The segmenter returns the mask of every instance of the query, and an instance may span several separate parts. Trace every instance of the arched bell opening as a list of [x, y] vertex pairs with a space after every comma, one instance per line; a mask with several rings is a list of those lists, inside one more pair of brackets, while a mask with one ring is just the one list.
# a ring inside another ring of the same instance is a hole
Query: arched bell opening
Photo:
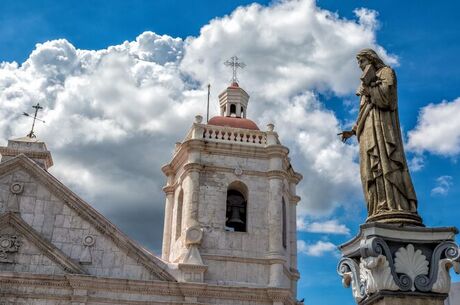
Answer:
[[236, 106], [235, 104], [231, 104], [230, 107], [230, 116], [235, 116], [237, 115], [236, 110]]
[[225, 228], [227, 231], [242, 232], [247, 232], [247, 188], [242, 182], [236, 181], [229, 185], [227, 190], [226, 211], [226, 219]]

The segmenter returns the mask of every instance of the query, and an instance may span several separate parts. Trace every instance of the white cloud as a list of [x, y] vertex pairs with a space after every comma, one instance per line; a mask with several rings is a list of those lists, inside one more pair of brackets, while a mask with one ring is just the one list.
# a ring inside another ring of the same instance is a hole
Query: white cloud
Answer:
[[396, 62], [395, 57], [387, 55], [384, 49], [375, 44], [375, 27], [370, 25], [376, 22], [376, 14], [368, 10], [366, 14], [360, 12], [358, 22], [343, 19], [329, 11], [318, 8], [313, 0], [278, 1], [270, 7], [254, 4], [236, 9], [231, 15], [213, 20], [201, 29], [200, 36], [189, 38], [185, 57], [181, 64], [182, 68], [201, 81], [222, 84], [228, 83], [230, 75], [222, 64], [224, 60], [236, 54], [249, 64], [240, 78], [247, 88], [254, 88], [252, 92], [262, 99], [276, 100], [281, 101], [311, 88], [324, 91], [330, 90], [339, 94], [347, 94], [355, 89], [360, 78], [350, 78], [351, 72], [359, 76], [359, 69], [356, 64], [355, 55], [361, 49], [367, 47], [375, 47], [385, 60], [392, 64]]
[[313, 244], [309, 244], [302, 240], [298, 240], [297, 242], [297, 246], [298, 252], [310, 256], [320, 257], [325, 255], [327, 253], [335, 253], [337, 250], [337, 246], [330, 242], [320, 241], [317, 242]]
[[423, 169], [423, 168], [425, 164], [425, 160], [423, 156], [423, 155], [416, 154], [409, 160], [408, 165], [411, 172], [417, 172]]
[[[145, 32], [133, 40], [99, 50], [82, 50], [63, 39], [38, 44], [24, 64], [0, 63], [0, 138], [5, 139], [26, 135], [30, 127], [30, 121], [19, 116], [37, 102], [46, 107], [41, 115], [47, 122], [37, 126], [37, 135], [46, 141], [53, 154], [55, 165], [51, 171], [105, 213], [111, 214], [115, 223], [123, 223], [130, 213], [162, 215], [164, 197], [161, 190], [165, 180], [159, 169], [170, 158], [175, 142], [182, 139], [196, 114], [205, 114], [206, 84], [212, 83], [211, 114], [217, 113], [217, 93], [228, 85], [231, 74], [222, 63], [231, 56], [238, 55], [248, 65], [240, 77], [240, 83], [251, 95], [248, 117], [253, 119], [262, 127], [273, 121], [284, 145], [290, 148], [294, 167], [305, 176], [298, 190], [302, 198], [299, 215], [311, 214], [322, 215], [330, 213], [338, 206], [361, 198], [356, 145], [342, 145], [336, 134], [342, 129], [336, 115], [320, 102], [315, 92], [342, 95], [353, 92], [360, 76], [354, 54], [363, 47], [374, 47], [389, 64], [397, 61], [377, 44], [375, 36], [376, 14], [372, 11], [357, 11], [358, 20], [346, 20], [331, 12], [318, 8], [314, 0], [292, 0], [277, 2], [267, 7], [256, 4], [238, 8], [231, 15], [214, 19], [202, 28], [199, 36], [182, 39]], [[158, 247], [162, 221], [152, 222], [146, 218], [142, 232], [159, 232], [155, 234], [133, 232], [151, 246]]]
[[369, 9], [365, 8], [359, 8], [354, 10], [355, 15], [359, 18], [359, 23], [368, 28], [374, 30], [379, 26], [379, 24], [377, 18], [378, 14], [379, 13], [374, 10]]
[[436, 187], [434, 187], [431, 191], [431, 195], [434, 196], [443, 196], [447, 195], [450, 189], [453, 184], [452, 181], [452, 177], [450, 176], [444, 175], [446, 176], [441, 176], [436, 179]]
[[326, 233], [331, 234], [350, 235], [350, 229], [345, 225], [340, 223], [336, 220], [330, 220], [322, 222], [309, 222], [304, 219], [306, 218], [298, 217], [297, 220], [297, 229], [300, 231], [315, 233]]
[[417, 152], [427, 151], [436, 154], [450, 156], [457, 155], [460, 151], [460, 120], [457, 119], [460, 115], [460, 97], [450, 102], [446, 101], [436, 104], [430, 104], [421, 109], [416, 127], [408, 133], [408, 148]]

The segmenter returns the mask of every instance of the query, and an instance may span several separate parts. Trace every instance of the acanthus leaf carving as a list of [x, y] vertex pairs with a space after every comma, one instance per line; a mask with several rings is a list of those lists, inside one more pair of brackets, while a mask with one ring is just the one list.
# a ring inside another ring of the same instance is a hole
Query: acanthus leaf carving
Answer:
[[398, 285], [395, 282], [388, 261], [384, 255], [380, 255], [376, 257], [361, 258], [360, 267], [360, 272], [361, 280], [364, 284], [366, 293], [368, 295], [381, 290], [390, 290], [395, 291], [399, 289]]

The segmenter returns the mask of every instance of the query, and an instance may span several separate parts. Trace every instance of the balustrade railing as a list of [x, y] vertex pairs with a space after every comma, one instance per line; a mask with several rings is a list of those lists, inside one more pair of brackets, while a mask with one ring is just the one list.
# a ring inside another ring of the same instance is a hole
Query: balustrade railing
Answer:
[[259, 145], [266, 145], [266, 136], [264, 132], [243, 129], [229, 128], [206, 125], [204, 128], [203, 138], [207, 140], [214, 140], [226, 142], [232, 142], [245, 143]]
[[263, 146], [267, 146], [267, 136], [265, 132], [256, 130], [252, 130], [236, 128], [232, 128], [212, 125], [200, 124], [195, 123], [192, 129], [187, 136], [186, 139], [192, 139], [190, 138], [198, 139], [200, 138], [209, 141], [217, 142], [234, 143]]

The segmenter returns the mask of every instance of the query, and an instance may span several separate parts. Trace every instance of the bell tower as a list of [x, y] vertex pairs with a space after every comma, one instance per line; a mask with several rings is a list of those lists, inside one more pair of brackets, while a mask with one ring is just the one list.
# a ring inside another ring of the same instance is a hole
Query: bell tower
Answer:
[[[303, 177], [291, 167], [288, 148], [282, 145], [273, 124], [267, 124], [267, 130], [261, 131], [253, 121], [245, 118], [249, 96], [235, 81], [218, 96], [222, 115], [211, 118], [207, 124], [202, 123], [202, 116], [196, 116], [195, 121], [183, 141], [177, 144], [171, 162], [162, 168], [168, 182], [164, 188], [166, 198], [162, 258], [172, 266], [177, 265], [178, 278], [184, 281], [204, 282], [208, 284], [266, 288], [275, 288], [295, 299], [297, 282], [299, 275], [297, 268], [296, 207], [301, 198], [296, 195], [296, 186]], [[231, 111], [234, 104], [237, 111]]]

